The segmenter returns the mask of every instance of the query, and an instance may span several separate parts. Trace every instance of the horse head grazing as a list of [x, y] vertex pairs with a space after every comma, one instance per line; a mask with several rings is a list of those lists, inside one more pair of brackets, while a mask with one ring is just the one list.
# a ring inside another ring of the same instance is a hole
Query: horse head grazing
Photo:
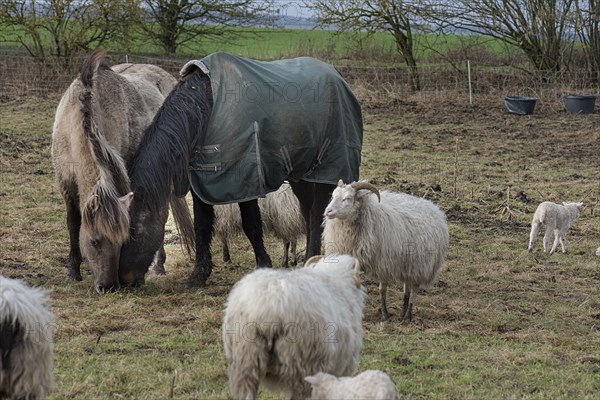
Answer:
[[[210, 90], [210, 80], [198, 69], [180, 81], [167, 98], [144, 133], [141, 143], [129, 164], [129, 174], [134, 194], [130, 210], [131, 227], [129, 240], [121, 248], [119, 267], [119, 279], [122, 285], [137, 286], [144, 283], [144, 277], [164, 236], [164, 225], [168, 215], [159, 211], [165, 209], [165, 205], [174, 197], [173, 186], [182, 196], [187, 192], [188, 166], [192, 150], [206, 128], [211, 109]], [[194, 239], [194, 229], [179, 229], [186, 247], [193, 247]], [[177, 210], [173, 209], [177, 226], [185, 225], [178, 220]]]
[[[86, 258], [94, 276], [94, 286], [99, 293], [119, 289], [118, 272], [118, 261], [122, 244], [127, 240], [129, 232], [129, 207], [132, 197], [126, 168], [123, 159], [108, 142], [100, 126], [109, 125], [101, 121], [103, 113], [99, 111], [100, 90], [106, 90], [106, 88], [96, 88], [99, 77], [103, 72], [112, 72], [106, 63], [104, 51], [97, 51], [85, 61], [79, 74], [83, 89], [80, 96], [83, 133], [97, 169], [97, 180], [88, 197], [81, 205], [82, 222], [79, 240], [80, 249]], [[114, 84], [110, 79], [104, 79], [103, 84], [110, 82]], [[111, 91], [119, 90], [112, 87]]]
[[57, 179], [67, 206], [67, 221], [71, 246], [68, 277], [81, 281], [80, 265], [83, 257], [87, 260], [92, 272], [95, 290], [102, 293], [120, 288], [118, 272], [121, 246], [129, 239], [130, 217], [129, 210], [133, 197], [125, 162], [132, 157], [140, 142], [144, 130], [176, 82], [170, 74], [155, 66], [140, 64], [121, 64], [110, 67], [107, 62], [104, 51], [97, 50], [84, 61], [78, 77], [64, 94], [57, 109], [52, 138], [52, 157]]

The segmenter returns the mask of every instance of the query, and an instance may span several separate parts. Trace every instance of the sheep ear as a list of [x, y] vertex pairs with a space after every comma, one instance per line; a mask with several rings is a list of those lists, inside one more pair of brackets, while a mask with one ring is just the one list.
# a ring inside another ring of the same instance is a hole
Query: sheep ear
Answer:
[[320, 382], [320, 378], [316, 375], [314, 376], [308, 376], [304, 378], [304, 379], [312, 385], [315, 385], [319, 383]]
[[585, 204], [582, 202], [578, 202], [574, 204], [578, 207], [578, 208], [583, 206]]
[[338, 187], [343, 187], [344, 185], [343, 181], [341, 180], [343, 179], [339, 179], [338, 183]]

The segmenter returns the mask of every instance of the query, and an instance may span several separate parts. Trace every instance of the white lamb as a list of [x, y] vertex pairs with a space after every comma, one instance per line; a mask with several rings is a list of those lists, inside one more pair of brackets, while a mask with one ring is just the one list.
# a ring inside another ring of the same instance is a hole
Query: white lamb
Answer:
[[365, 294], [360, 282], [359, 261], [348, 255], [332, 255], [315, 263], [312, 257], [303, 268], [291, 270], [258, 269], [248, 274], [235, 284], [228, 297], [222, 329], [224, 348], [228, 366], [229, 385], [234, 399], [255, 399], [260, 383], [272, 390], [284, 390], [286, 399], [304, 398], [310, 394], [310, 386], [303, 378], [321, 371], [339, 376], [351, 374], [358, 361], [362, 343], [362, 322]]
[[51, 390], [53, 382], [53, 342], [54, 318], [52, 313], [47, 306], [46, 294], [42, 290], [29, 287], [20, 281], [0, 276], [0, 399], [29, 399], [41, 400], [45, 399]]
[[349, 400], [393, 400], [397, 398], [395, 385], [388, 375], [381, 371], [375, 370], [367, 370], [353, 377], [338, 377], [325, 373], [320, 373], [305, 378], [312, 386], [312, 400], [338, 400], [342, 399]]
[[379, 282], [382, 307], [382, 321], [389, 318], [386, 302], [386, 292], [389, 284], [404, 283], [403, 320], [411, 320], [413, 305], [419, 288], [430, 286], [436, 279], [447, 254], [449, 243], [449, 234], [445, 215], [438, 207], [428, 200], [406, 194], [387, 191], [379, 192], [375, 186], [367, 182], [356, 182], [346, 185], [340, 180], [324, 213], [325, 225], [323, 234], [325, 253], [346, 253], [356, 257], [367, 275]]
[[532, 219], [530, 237], [528, 251], [532, 251], [535, 239], [539, 232], [541, 227], [545, 226], [546, 230], [543, 239], [543, 251], [547, 252], [548, 245], [550, 240], [550, 236], [553, 231], [554, 234], [554, 242], [549, 254], [553, 255], [560, 240], [563, 253], [566, 253], [567, 249], [565, 237], [565, 233], [573, 224], [578, 217], [580, 212], [579, 208], [584, 204], [580, 202], [572, 203], [565, 202], [561, 205], [547, 201], [541, 203], [537, 208]]

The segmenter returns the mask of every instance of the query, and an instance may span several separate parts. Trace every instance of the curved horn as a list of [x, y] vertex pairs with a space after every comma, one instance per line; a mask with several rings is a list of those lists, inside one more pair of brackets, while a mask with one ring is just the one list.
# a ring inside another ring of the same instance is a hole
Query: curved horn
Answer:
[[376, 194], [380, 203], [381, 199], [379, 191], [373, 184], [366, 182], [353, 182], [350, 186], [356, 190], [360, 190], [363, 189], [369, 190], [375, 194]]
[[321, 260], [321, 259], [325, 257], [324, 255], [317, 255], [313, 256], [305, 261], [304, 265], [305, 267], [311, 264], [314, 264]]

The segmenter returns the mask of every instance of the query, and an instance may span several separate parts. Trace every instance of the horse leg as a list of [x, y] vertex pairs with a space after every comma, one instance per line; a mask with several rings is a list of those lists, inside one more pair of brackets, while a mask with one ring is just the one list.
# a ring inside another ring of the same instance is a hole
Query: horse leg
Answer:
[[67, 217], [67, 225], [69, 234], [70, 244], [69, 263], [68, 265], [67, 280], [81, 281], [82, 279], [80, 268], [82, 259], [79, 242], [79, 238], [81, 225], [81, 215], [79, 207], [79, 201], [76, 187], [70, 186], [72, 187], [63, 187], [63, 190], [62, 190], [66, 205]]
[[257, 200], [252, 200], [238, 203], [240, 209], [242, 221], [242, 226], [245, 234], [251, 243], [255, 254], [256, 264], [257, 268], [267, 267], [271, 269], [272, 265], [271, 260], [264, 246], [262, 226], [260, 211]]
[[196, 245], [196, 260], [194, 269], [188, 280], [188, 287], [203, 287], [212, 272], [212, 261], [210, 247], [213, 231], [214, 213], [213, 206], [204, 203], [192, 190], [194, 217], [194, 225]]
[[321, 254], [321, 241], [323, 230], [323, 213], [331, 197], [334, 186], [328, 184], [314, 183], [311, 188], [313, 195], [313, 200], [310, 211], [310, 217], [309, 221], [310, 225], [310, 241], [307, 242], [307, 253], [306, 260], [313, 256]]
[[228, 241], [226, 238], [222, 238], [221, 243], [222, 241], [222, 256], [223, 262], [227, 262], [226, 263], [231, 261], [231, 258], [229, 249], [228, 245]]

